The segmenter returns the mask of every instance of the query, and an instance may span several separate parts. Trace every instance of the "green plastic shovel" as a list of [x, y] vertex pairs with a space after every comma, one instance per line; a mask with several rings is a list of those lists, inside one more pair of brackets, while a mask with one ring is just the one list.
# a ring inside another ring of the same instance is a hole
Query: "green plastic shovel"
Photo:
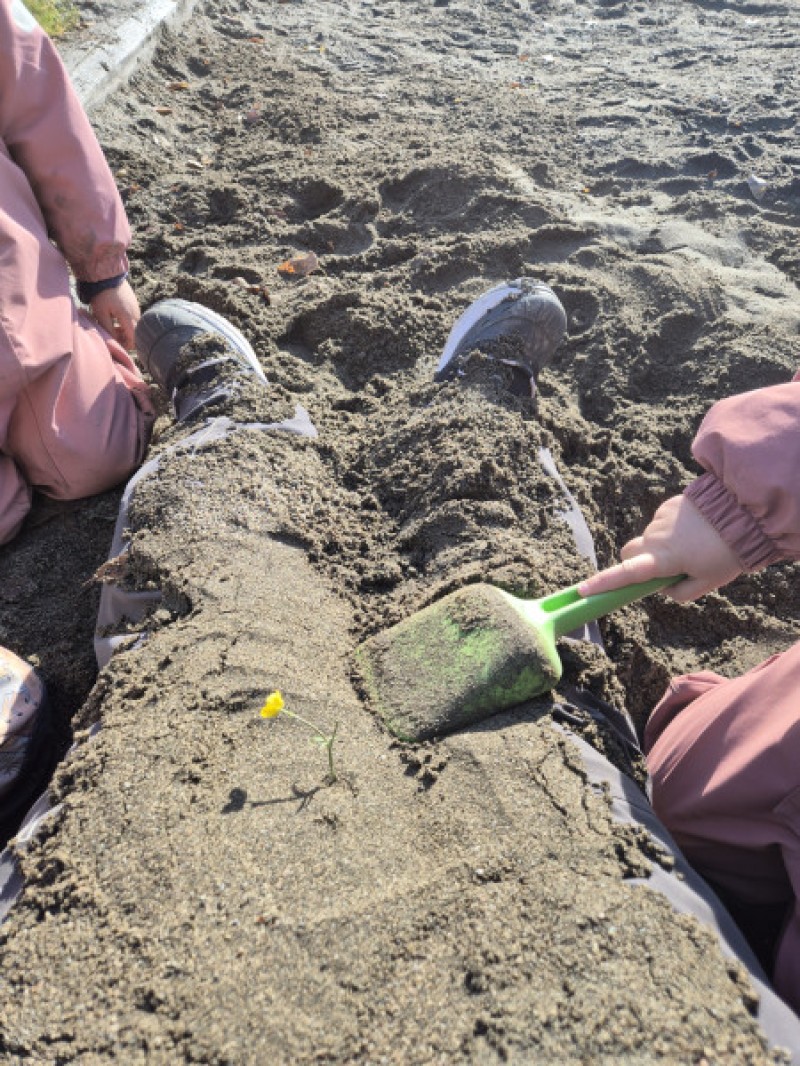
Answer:
[[679, 576], [632, 584], [610, 592], [582, 598], [575, 585], [537, 600], [524, 600], [487, 583], [465, 586], [361, 644], [354, 655], [369, 703], [396, 737], [410, 741], [428, 739], [466, 726], [553, 689], [561, 677], [562, 665], [555, 646], [558, 639], [618, 608], [682, 580]]

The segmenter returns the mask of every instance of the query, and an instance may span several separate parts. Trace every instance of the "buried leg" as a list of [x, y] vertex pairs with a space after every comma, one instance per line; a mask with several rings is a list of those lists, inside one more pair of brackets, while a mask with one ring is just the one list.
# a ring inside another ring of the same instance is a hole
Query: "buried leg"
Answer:
[[[139, 483], [157, 474], [163, 459], [180, 451], [201, 465], [203, 449], [238, 429], [280, 431], [301, 436], [316, 437], [316, 431], [305, 412], [297, 407], [294, 417], [278, 423], [238, 425], [227, 415], [232, 403], [251, 380], [264, 387], [265, 377], [249, 344], [232, 324], [200, 305], [178, 300], [161, 302], [143, 316], [137, 335], [141, 361], [158, 383], [168, 390], [177, 413], [189, 421], [186, 434], [143, 464], [128, 481], [122, 498], [110, 550], [111, 572], [125, 573], [125, 556], [129, 548], [130, 503]], [[24, 815], [20, 839], [34, 837], [51, 809], [48, 793], [42, 791], [64, 746], [61, 736], [56, 738], [46, 698], [36, 703], [24, 695], [27, 690], [37, 697], [43, 691], [29, 666], [17, 659], [10, 669], [0, 648], [0, 831], [6, 836], [15, 831]], [[157, 608], [162, 598], [159, 588], [140, 588], [123, 577], [102, 584], [95, 636], [95, 650], [99, 668], [103, 668], [120, 645], [129, 646], [142, 638], [143, 619]], [[25, 885], [14, 851], [7, 849], [0, 856], [0, 921], [5, 917]], [[13, 769], [19, 782], [6, 800], [5, 778]], [[4, 734], [3, 707], [11, 707]]]
[[[490, 290], [467, 307], [451, 330], [435, 375], [437, 381], [455, 380], [463, 387], [486, 388], [487, 379], [491, 384], [491, 393], [502, 401], [504, 394], [510, 403], [524, 402], [535, 396], [538, 377], [565, 337], [567, 319], [563, 306], [552, 288], [534, 278], [521, 278]], [[596, 730], [598, 724], [609, 733], [616, 764], [642, 778], [642, 759], [635, 727], [627, 711], [574, 686], [564, 686], [565, 699], [555, 706], [556, 719], [581, 731]], [[540, 444], [532, 458], [549, 483], [551, 494], [546, 510], [561, 531], [568, 530], [575, 555], [596, 570], [597, 564], [593, 539], [579, 504], [562, 476], [551, 451]], [[587, 641], [604, 651], [598, 623], [593, 620], [569, 635], [578, 656]]]
[[[535, 396], [539, 374], [547, 366], [566, 335], [567, 315], [555, 292], [542, 281], [532, 278], [521, 278], [494, 287], [469, 305], [451, 329], [434, 376], [437, 382], [453, 381], [463, 386], [488, 387], [501, 402], [519, 402], [524, 412], [526, 402]], [[576, 554], [596, 569], [596, 559], [593, 539], [579, 505], [561, 475], [551, 451], [540, 444], [532, 457], [550, 483], [552, 494], [548, 507], [555, 518], [569, 529]], [[603, 647], [597, 623], [589, 623], [573, 637], [592, 641]]]
[[[253, 422], [238, 423], [231, 418], [238, 398], [249, 386], [267, 389], [266, 377], [248, 340], [231, 322], [202, 305], [177, 298], [159, 302], [145, 312], [136, 329], [137, 350], [142, 364], [170, 399], [177, 422], [185, 425], [187, 434], [152, 458], [130, 479], [123, 494], [108, 559], [122, 561], [129, 547], [128, 532], [131, 501], [139, 483], [156, 474], [163, 458], [179, 451], [201, 460], [202, 449], [238, 430], [275, 431], [315, 438], [316, 430], [303, 408], [297, 407], [293, 418], [271, 423]], [[99, 668], [106, 665], [116, 650], [142, 638], [143, 620], [162, 602], [160, 589], [130, 587], [125, 583], [109, 582], [102, 587], [94, 644]]]
[[[725, 720], [720, 710], [731, 703], [727, 697], [705, 715], [690, 710], [676, 714], [687, 701], [679, 695], [656, 710], [647, 733], [649, 768], [653, 775], [654, 808], [648, 800], [637, 736], [626, 714], [583, 689], [562, 685], [552, 708], [553, 722], [579, 749], [590, 785], [610, 795], [614, 819], [645, 831], [660, 845], [668, 861], [654, 865], [652, 875], [641, 883], [663, 894], [678, 911], [693, 915], [715, 932], [725, 953], [743, 961], [759, 994], [758, 1017], [772, 1044], [789, 1046], [800, 1062], [800, 1026], [771, 989], [759, 959], [717, 895], [699, 874], [703, 874], [723, 889], [726, 900], [736, 890], [739, 898], [781, 906], [791, 896], [790, 877], [800, 877], [800, 862], [794, 813], [800, 804], [792, 790], [766, 795], [776, 784], [769, 772], [747, 785], [742, 779], [748, 768], [757, 776], [760, 765], [749, 751], [746, 758], [737, 758], [730, 745], [731, 721]], [[540, 447], [536, 458], [559, 495], [555, 507], [549, 500], [543, 531], [549, 536], [555, 518], [569, 527], [577, 554], [594, 564], [590, 532], [549, 451]], [[780, 992], [791, 1001], [786, 989], [800, 983], [800, 923], [795, 915], [790, 918], [778, 953], [775, 973]], [[518, 351], [536, 344], [526, 334], [535, 331], [535, 314], [527, 321], [493, 304], [488, 310], [495, 342], [507, 325]], [[497, 382], [500, 372], [459, 356], [462, 366], [456, 379], [462, 387], [486, 391], [487, 373]], [[785, 721], [776, 721], [768, 746], [773, 763], [781, 749], [778, 742], [792, 718], [790, 693], [797, 691], [797, 678], [786, 682], [787, 706]], [[752, 845], [753, 832], [763, 833], [762, 862], [747, 870], [740, 844]], [[727, 799], [718, 805], [715, 791], [738, 787], [741, 818], [722, 817], [733, 809]], [[771, 814], [751, 829], [747, 806], [758, 791], [761, 814]], [[692, 767], [697, 741], [708, 746], [705, 776]], [[784, 762], [790, 783], [800, 754], [790, 749]], [[480, 334], [481, 300], [477, 300], [470, 330]], [[754, 727], [739, 729], [740, 748], [749, 736], [759, 733]], [[716, 699], [701, 683], [698, 704]], [[757, 699], [747, 704], [763, 720], [766, 712]], [[611, 736], [612, 743], [597, 740], [597, 724]], [[522, 389], [508, 389], [509, 396], [520, 396]], [[688, 861], [677, 845], [685, 842]], [[757, 671], [748, 684], [758, 684]]]

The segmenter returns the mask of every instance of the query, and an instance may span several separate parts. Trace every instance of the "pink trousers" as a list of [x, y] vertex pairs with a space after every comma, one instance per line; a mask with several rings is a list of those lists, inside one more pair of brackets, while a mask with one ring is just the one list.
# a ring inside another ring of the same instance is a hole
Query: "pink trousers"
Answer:
[[70, 294], [68, 269], [65, 260], [49, 239], [43, 217], [24, 173], [0, 152], [0, 426], [0, 544], [13, 538], [30, 506], [32, 487], [60, 499], [74, 499], [97, 493], [123, 481], [143, 459], [153, 419], [153, 410], [147, 387], [127, 353], [74, 304]]
[[652, 780], [653, 806], [695, 869], [744, 903], [755, 904], [789, 903], [788, 918], [778, 944], [773, 977], [776, 990], [800, 1014], [800, 738], [800, 643], [740, 677], [728, 680], [709, 671], [677, 678], [651, 716], [645, 735], [646, 756]]

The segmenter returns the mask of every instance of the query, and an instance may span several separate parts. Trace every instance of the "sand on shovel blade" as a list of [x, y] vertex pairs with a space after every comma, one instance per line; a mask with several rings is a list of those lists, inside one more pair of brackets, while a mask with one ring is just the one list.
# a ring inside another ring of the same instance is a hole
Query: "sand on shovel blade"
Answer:
[[560, 676], [560, 663], [547, 644], [498, 589], [480, 583], [462, 589], [429, 606], [386, 631], [368, 639], [356, 650], [356, 660], [370, 705], [394, 735], [406, 741], [425, 740], [477, 722], [554, 687]]

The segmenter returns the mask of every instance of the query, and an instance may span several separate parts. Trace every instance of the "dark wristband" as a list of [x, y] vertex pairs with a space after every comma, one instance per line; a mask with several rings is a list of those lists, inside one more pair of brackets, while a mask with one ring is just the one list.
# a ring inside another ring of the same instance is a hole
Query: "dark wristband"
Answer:
[[97, 296], [103, 292], [111, 289], [118, 288], [128, 277], [128, 271], [114, 277], [94, 282], [78, 281], [76, 287], [78, 296], [81, 303], [88, 305]]

